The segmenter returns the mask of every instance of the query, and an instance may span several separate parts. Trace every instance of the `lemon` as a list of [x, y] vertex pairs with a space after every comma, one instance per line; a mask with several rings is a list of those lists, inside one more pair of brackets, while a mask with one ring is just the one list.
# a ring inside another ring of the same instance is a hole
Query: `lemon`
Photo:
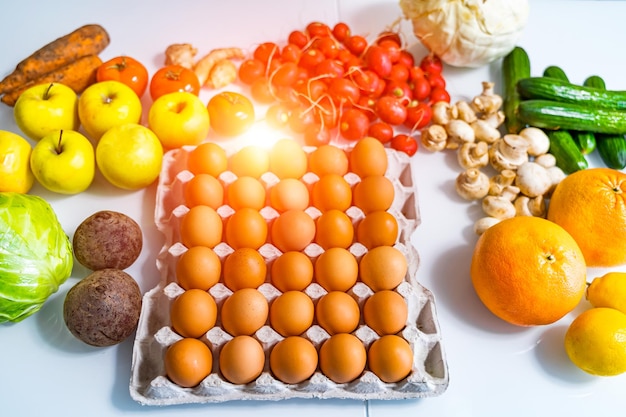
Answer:
[[30, 157], [32, 150], [30, 143], [20, 135], [8, 131], [0, 130], [0, 192], [9, 192], [28, 193], [34, 182], [34, 176], [30, 166]]
[[616, 309], [626, 314], [626, 272], [609, 272], [602, 276], [594, 279], [588, 287], [586, 297], [593, 307], [608, 307]]
[[626, 314], [616, 309], [604, 307], [596, 307], [582, 313], [571, 323], [566, 333], [564, 342], [566, 352], [570, 359], [577, 367], [590, 374], [600, 376], [614, 376], [626, 372]]

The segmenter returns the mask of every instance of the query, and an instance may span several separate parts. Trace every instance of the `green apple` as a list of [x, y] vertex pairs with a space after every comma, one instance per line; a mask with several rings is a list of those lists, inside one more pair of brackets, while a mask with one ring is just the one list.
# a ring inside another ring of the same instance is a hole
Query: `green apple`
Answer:
[[15, 121], [20, 130], [28, 137], [36, 141], [52, 132], [60, 130], [77, 130], [80, 123], [77, 112], [78, 96], [70, 87], [59, 83], [46, 83], [33, 86], [24, 91], [19, 97], [14, 106], [13, 112]]
[[166, 150], [187, 145], [198, 145], [208, 136], [210, 125], [209, 114], [205, 105], [199, 97], [189, 92], [173, 92], [160, 96], [150, 107], [148, 115], [148, 126], [157, 136]]
[[89, 86], [80, 96], [78, 102], [78, 113], [80, 121], [87, 135], [96, 141], [108, 130], [113, 127], [128, 123], [139, 123], [142, 115], [142, 104], [136, 93], [128, 86], [118, 81], [110, 80], [95, 83]]
[[31, 188], [34, 181], [34, 177], [30, 167], [30, 157], [32, 150], [31, 144], [21, 136], [12, 132], [0, 130], [0, 192], [10, 192], [27, 193]]
[[79, 132], [74, 130], [60, 130], [44, 136], [34, 147], [30, 157], [30, 165], [35, 177], [43, 187], [54, 192], [64, 194], [77, 194], [87, 189], [93, 181], [95, 174], [95, 151], [89, 139]]
[[96, 147], [96, 163], [103, 176], [113, 185], [119, 188], [129, 190], [137, 190], [151, 185], [159, 176], [163, 158], [163, 148], [157, 136], [148, 128], [139, 124], [129, 123], [110, 128], [100, 139]]

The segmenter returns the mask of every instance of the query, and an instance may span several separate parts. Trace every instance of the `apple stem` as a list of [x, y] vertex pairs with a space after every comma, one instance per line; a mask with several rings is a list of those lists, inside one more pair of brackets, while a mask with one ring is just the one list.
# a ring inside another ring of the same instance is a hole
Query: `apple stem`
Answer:
[[50, 83], [48, 87], [45, 91], [44, 96], [44, 100], [47, 100], [49, 97], [49, 93], [54, 83]]
[[57, 154], [61, 154], [62, 152], [62, 142], [63, 130], [60, 130], [59, 134], [59, 138], [56, 149]]

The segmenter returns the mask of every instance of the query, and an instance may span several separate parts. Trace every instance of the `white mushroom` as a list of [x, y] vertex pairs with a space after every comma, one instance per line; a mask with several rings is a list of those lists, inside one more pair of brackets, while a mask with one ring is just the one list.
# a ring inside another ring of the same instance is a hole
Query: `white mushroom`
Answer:
[[490, 163], [496, 170], [501, 171], [505, 169], [515, 170], [522, 164], [528, 161], [528, 156], [527, 149], [528, 145], [526, 140], [519, 135], [511, 134], [506, 134], [495, 142], [490, 149]]
[[446, 147], [448, 136], [446, 129], [441, 125], [437, 124], [433, 124], [421, 130], [421, 143], [423, 144], [424, 148], [432, 152], [442, 151]]
[[494, 217], [487, 216], [482, 218], [478, 220], [474, 223], [474, 232], [478, 235], [480, 235], [484, 233], [487, 229], [501, 221], [502, 220]]
[[475, 97], [472, 101], [472, 106], [477, 113], [482, 113], [487, 115], [492, 114], [500, 110], [502, 106], [503, 102], [502, 97], [494, 93], [494, 87], [495, 83], [491, 82], [484, 81], [482, 82], [483, 90], [480, 95]]
[[500, 219], [505, 219], [514, 217], [516, 214], [516, 210], [512, 201], [506, 197], [500, 196], [493, 196], [489, 195], [482, 199], [482, 207], [483, 211], [487, 216], [494, 217]]
[[526, 127], [519, 132], [519, 135], [524, 138], [528, 141], [528, 154], [531, 156], [537, 156], [545, 154], [549, 151], [550, 145], [550, 141], [548, 136], [543, 130], [536, 127]]
[[560, 168], [556, 166], [555, 166], [547, 168], [547, 170], [551, 180], [551, 186], [548, 192], [547, 191], [547, 195], [550, 195], [554, 190], [559, 183], [567, 176], [564, 171]]
[[501, 137], [501, 134], [498, 128], [493, 126], [487, 121], [483, 119], [478, 119], [470, 124], [474, 131], [475, 135], [477, 141], [483, 141], [491, 144]]
[[446, 147], [449, 149], [456, 149], [464, 143], [475, 142], [475, 135], [474, 131], [470, 125], [466, 122], [462, 120], [458, 119], [453, 119], [448, 122], [445, 126], [446, 131], [448, 135], [448, 139]]
[[489, 147], [487, 143], [483, 141], [473, 142], [463, 144], [459, 149], [457, 153], [457, 159], [460, 166], [465, 169], [474, 168], [481, 168], [487, 166], [489, 162], [489, 157], [488, 153]]
[[477, 120], [478, 118], [474, 110], [467, 101], [458, 101], [455, 105], [458, 114], [457, 118], [471, 124], [473, 122]]
[[455, 184], [458, 195], [467, 200], [477, 200], [481, 199], [487, 195], [489, 190], [489, 177], [478, 169], [470, 168], [458, 175]]
[[432, 123], [442, 125], [446, 125], [449, 121], [458, 118], [458, 111], [456, 107], [445, 101], [437, 101], [432, 106], [432, 114], [431, 119]]
[[528, 161], [518, 166], [517, 173], [515, 180], [515, 185], [519, 187], [520, 191], [525, 195], [529, 197], [535, 197], [543, 195], [549, 191], [552, 185], [552, 180], [547, 169], [538, 163]]
[[504, 113], [503, 111], [499, 111], [482, 117], [482, 120], [485, 120], [487, 123], [496, 128], [500, 127], [504, 122], [506, 118]]
[[548, 169], [549, 168], [556, 166], [556, 159], [554, 155], [550, 153], [544, 153], [534, 158], [534, 162], [535, 162], [544, 167]]
[[525, 195], [521, 195], [514, 201], [514, 205], [516, 209], [516, 216], [524, 216], [545, 217], [546, 213], [546, 207], [545, 200], [543, 196], [539, 196], [531, 198]]

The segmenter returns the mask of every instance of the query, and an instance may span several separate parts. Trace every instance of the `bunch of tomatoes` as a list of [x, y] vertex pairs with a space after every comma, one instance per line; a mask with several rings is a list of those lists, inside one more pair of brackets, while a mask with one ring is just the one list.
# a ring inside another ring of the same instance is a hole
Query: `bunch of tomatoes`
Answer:
[[334, 133], [349, 141], [371, 136], [399, 151], [412, 155], [417, 151], [418, 145], [413, 135], [415, 131], [429, 124], [432, 116], [431, 103], [450, 100], [442, 73], [443, 65], [435, 55], [427, 55], [417, 64], [412, 54], [403, 48], [400, 36], [393, 32], [383, 32], [371, 44], [362, 36], [352, 34], [348, 25], [341, 22], [332, 27], [320, 22], [311, 22], [302, 30], [294, 30], [289, 34], [287, 43], [282, 47], [273, 42], [260, 43], [254, 50], [252, 56], [241, 63], [238, 74], [240, 81], [249, 86], [251, 98], [268, 106], [266, 119], [272, 126], [280, 128], [286, 127], [303, 136], [305, 144], [315, 146], [328, 143]]
[[[412, 155], [417, 151], [418, 144], [413, 134], [430, 123], [432, 114], [431, 104], [440, 101], [451, 101], [442, 72], [444, 66], [437, 56], [429, 54], [416, 63], [414, 56], [405, 49], [398, 33], [388, 31], [380, 33], [374, 41], [369, 42], [363, 36], [352, 34], [348, 25], [340, 21], [332, 27], [320, 22], [311, 22], [302, 30], [293, 30], [283, 46], [273, 42], [260, 43], [249, 57], [241, 62], [237, 74], [240, 82], [249, 88], [248, 93], [255, 102], [268, 107], [264, 118], [273, 128], [286, 129], [302, 136], [305, 145], [316, 146], [329, 143], [337, 135], [348, 141], [356, 141], [368, 135], [399, 151]], [[144, 65], [129, 57], [118, 57], [102, 65], [98, 72], [98, 80], [116, 79], [132, 87], [141, 98], [148, 87], [152, 100], [172, 91], [187, 91], [198, 95], [201, 87], [193, 70], [176, 65], [168, 65], [160, 68], [150, 80]], [[251, 104], [245, 107], [235, 105], [237, 101], [233, 99], [233, 111], [250, 113], [247, 118], [248, 122], [254, 119], [254, 109]], [[225, 92], [220, 94], [243, 95], [233, 92]]]

